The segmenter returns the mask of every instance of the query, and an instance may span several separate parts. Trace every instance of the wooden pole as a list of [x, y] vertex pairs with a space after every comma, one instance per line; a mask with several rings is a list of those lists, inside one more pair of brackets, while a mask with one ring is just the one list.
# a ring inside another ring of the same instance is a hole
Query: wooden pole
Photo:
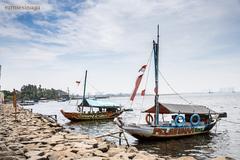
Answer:
[[17, 114], [16, 116], [17, 112], [17, 106], [16, 95], [16, 91], [17, 90], [13, 89], [13, 105], [15, 113], [15, 122], [17, 119]]

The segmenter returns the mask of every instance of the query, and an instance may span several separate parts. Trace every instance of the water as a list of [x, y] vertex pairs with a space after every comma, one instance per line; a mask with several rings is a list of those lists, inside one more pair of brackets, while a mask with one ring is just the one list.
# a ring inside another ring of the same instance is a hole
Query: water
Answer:
[[[129, 135], [127, 137], [130, 143], [140, 149], [163, 156], [167, 156], [178, 157], [184, 155], [193, 156], [198, 159], [208, 159], [217, 156], [226, 155], [236, 159], [240, 156], [239, 148], [240, 150], [240, 93], [214, 93], [212, 94], [183, 94], [184, 97], [194, 104], [198, 104], [205, 105], [218, 112], [227, 112], [228, 116], [227, 118], [221, 121], [213, 128], [209, 134], [202, 135], [178, 139], [158, 142], [141, 142]], [[70, 123], [60, 112], [60, 108], [66, 111], [76, 111], [76, 101], [66, 102], [60, 102], [53, 101], [46, 103], [39, 103], [33, 106], [27, 106], [33, 109], [34, 112], [45, 114], [58, 114], [58, 122], [62, 124], [67, 128], [71, 129], [74, 132], [78, 132], [95, 136], [118, 130], [118, 127], [111, 121], [89, 122]], [[137, 97], [136, 102], [132, 106], [135, 112], [129, 112], [123, 115], [124, 119], [129, 123], [144, 122], [145, 116], [140, 114], [141, 111], [148, 108], [153, 105], [153, 97], [149, 96], [144, 98], [144, 102], [141, 97]], [[168, 95], [160, 97], [161, 102], [170, 103], [184, 103], [175, 95]], [[115, 103], [119, 103], [129, 108], [129, 97], [114, 97], [109, 99]], [[117, 142], [116, 139], [109, 139], [115, 142]], [[226, 121], [238, 122], [236, 123], [231, 123]]]

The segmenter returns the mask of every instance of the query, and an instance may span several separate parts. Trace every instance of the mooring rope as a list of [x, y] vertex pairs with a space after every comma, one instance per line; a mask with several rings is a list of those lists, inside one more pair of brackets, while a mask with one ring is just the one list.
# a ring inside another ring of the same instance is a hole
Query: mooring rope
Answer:
[[162, 78], [165, 82], [167, 85], [172, 91], [173, 92], [177, 95], [180, 96], [178, 97], [187, 103], [190, 104], [192, 103], [190, 102], [185, 98], [178, 93], [170, 84], [166, 79], [162, 73], [161, 73], [159, 69], [159, 72]]

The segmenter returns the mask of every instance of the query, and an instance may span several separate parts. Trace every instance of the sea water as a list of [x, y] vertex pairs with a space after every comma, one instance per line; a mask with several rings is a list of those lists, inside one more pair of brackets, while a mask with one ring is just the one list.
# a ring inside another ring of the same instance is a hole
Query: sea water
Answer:
[[[223, 119], [207, 134], [183, 138], [156, 142], [148, 141], [150, 142], [141, 142], [129, 135], [127, 135], [129, 143], [135, 146], [139, 149], [148, 151], [148, 152], [157, 154], [161, 156], [166, 156], [177, 157], [185, 155], [193, 156], [198, 159], [206, 159], [221, 155], [226, 156], [226, 155], [236, 159], [240, 157], [239, 148], [240, 150], [240, 93], [200, 93], [196, 94], [183, 94], [182, 96], [192, 104], [207, 105], [209, 108], [218, 112], [227, 112], [228, 116], [227, 118]], [[25, 106], [33, 109], [33, 112], [37, 112], [43, 114], [53, 114], [58, 116], [58, 122], [72, 131], [95, 136], [101, 135], [119, 130], [119, 129], [113, 121], [101, 121], [72, 123], [68, 120], [60, 113], [60, 109], [67, 111], [76, 111], [77, 100], [72, 101], [60, 102], [52, 101], [45, 103], [40, 102], [32, 106]], [[129, 97], [114, 97], [107, 100], [123, 105], [126, 108], [133, 108], [133, 112], [128, 112], [122, 115], [124, 120], [128, 123], [145, 123], [145, 115], [140, 112], [154, 105], [154, 96], [147, 96], [145, 97], [137, 97], [132, 105], [129, 101]], [[160, 102], [169, 103], [175, 103], [186, 104], [178, 95], [164, 95], [159, 97]], [[117, 143], [119, 141], [115, 139], [109, 139], [112, 141]]]

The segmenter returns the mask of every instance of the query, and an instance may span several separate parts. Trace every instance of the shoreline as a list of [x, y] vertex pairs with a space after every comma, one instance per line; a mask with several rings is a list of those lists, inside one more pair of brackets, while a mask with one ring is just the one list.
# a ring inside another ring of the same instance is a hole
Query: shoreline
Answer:
[[[30, 110], [18, 107], [15, 121], [14, 107], [10, 104], [0, 105], [0, 160], [23, 160], [27, 159], [36, 160], [73, 160], [77, 159], [109, 160], [126, 159], [141, 160], [147, 159], [150, 160], [168, 160], [172, 159], [185, 160], [195, 160], [195, 158], [188, 156], [176, 158], [166, 157], [160, 157], [157, 155], [148, 153], [145, 151], [140, 151], [136, 148], [131, 146], [129, 147], [123, 145], [119, 146], [103, 139], [77, 133], [71, 132], [63, 128], [63, 126], [50, 120], [44, 116], [36, 113], [32, 113]], [[229, 159], [228, 157], [218, 157], [213, 160], [220, 160]]]

